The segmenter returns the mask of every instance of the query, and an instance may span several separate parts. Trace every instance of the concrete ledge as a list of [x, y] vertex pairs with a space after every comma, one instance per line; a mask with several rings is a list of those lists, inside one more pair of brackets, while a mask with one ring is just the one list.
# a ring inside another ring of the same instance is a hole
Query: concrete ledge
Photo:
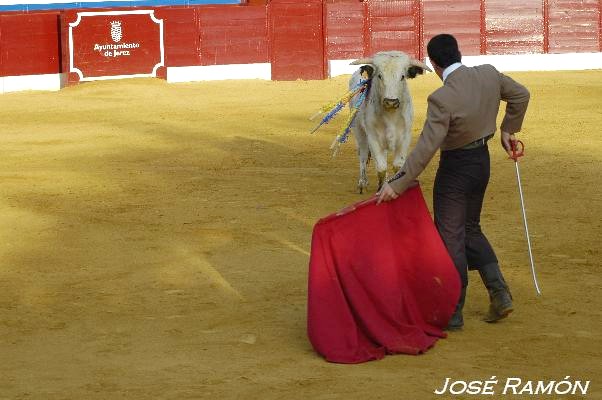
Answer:
[[351, 74], [360, 67], [357, 65], [348, 65], [357, 59], [350, 59], [348, 60], [329, 60], [328, 64], [329, 66], [329, 76], [332, 77], [336, 76], [341, 75]]
[[[462, 57], [462, 62], [468, 66], [473, 66], [483, 64], [490, 64], [496, 67], [500, 71], [541, 71], [574, 70], [602, 69], [602, 53], [567, 53], [565, 54], [528, 54], [506, 55], [492, 55], [466, 56]], [[356, 59], [348, 60], [329, 60], [329, 69], [331, 77], [346, 74], [351, 74], [359, 67], [348, 64]], [[427, 64], [432, 67], [427, 57]]]
[[222, 65], [200, 66], [176, 67], [167, 67], [167, 81], [171, 83], [180, 82], [203, 81], [237, 79], [260, 79], [271, 80], [271, 63], [258, 63], [254, 64], [240, 64]]
[[0, 77], [0, 94], [19, 91], [30, 90], [37, 90], [56, 91], [60, 90], [63, 85], [65, 77], [65, 74], [60, 74], [29, 75]]
[[[483, 64], [491, 64], [501, 71], [543, 71], [576, 70], [602, 69], [602, 53], [567, 53], [563, 54], [532, 54], [510, 55], [494, 55], [468, 56], [462, 57], [462, 61], [466, 66], [473, 66]], [[427, 60], [430, 66], [430, 61]]]
[[[462, 60], [465, 65], [470, 66], [485, 64], [491, 64], [501, 71], [545, 71], [602, 69], [602, 53], [569, 53], [565, 54], [533, 54], [464, 56]], [[201, 66], [167, 67], [167, 81], [171, 83], [182, 82], [221, 80], [234, 79], [258, 79], [271, 80], [271, 63], [255, 63], [253, 64], [240, 64]], [[65, 86], [66, 75], [62, 73], [52, 74], [13, 76], [0, 77], [0, 94], [26, 90], [39, 90], [56, 91]], [[347, 60], [329, 60], [330, 77], [348, 74], [352, 74], [358, 67], [350, 64], [354, 59]], [[426, 63], [431, 65], [427, 57]]]

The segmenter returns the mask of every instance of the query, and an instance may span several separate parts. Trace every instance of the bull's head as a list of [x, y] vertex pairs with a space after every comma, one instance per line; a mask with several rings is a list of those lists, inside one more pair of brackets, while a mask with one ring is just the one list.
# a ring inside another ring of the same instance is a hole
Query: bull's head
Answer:
[[377, 98], [385, 109], [390, 110], [394, 110], [399, 108], [401, 103], [408, 94], [406, 80], [416, 77], [419, 74], [423, 74], [425, 70], [432, 71], [427, 65], [420, 61], [414, 59], [402, 52], [394, 51], [376, 53], [372, 58], [359, 59], [351, 63], [351, 65], [370, 65], [373, 67], [372, 82], [372, 90]]

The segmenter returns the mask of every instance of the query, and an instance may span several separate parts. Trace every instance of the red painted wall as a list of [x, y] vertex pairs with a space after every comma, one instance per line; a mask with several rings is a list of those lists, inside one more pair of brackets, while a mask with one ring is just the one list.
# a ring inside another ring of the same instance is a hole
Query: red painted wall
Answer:
[[325, 2], [325, 17], [324, 15], [325, 28], [326, 58], [330, 60], [361, 58], [367, 53], [366, 49], [367, 45], [364, 39], [364, 33], [367, 29], [366, 19], [367, 9], [366, 4], [355, 0], [329, 0]]
[[518, 1], [498, 0], [486, 0], [486, 13], [485, 17], [486, 27], [486, 54], [511, 54], [540, 53], [544, 52], [543, 44], [544, 38], [543, 5], [541, 0], [522, 0]]
[[400, 50], [405, 52], [414, 57], [419, 57], [420, 47], [420, 2], [416, 0], [390, 0], [386, 1], [372, 1], [368, 2], [368, 13], [367, 17], [368, 31], [368, 39], [367, 52], [371, 54], [381, 51], [396, 50]]
[[583, 0], [578, 2], [574, 1], [560, 0], [549, 0], [548, 24], [549, 40], [549, 53], [556, 53], [579, 52], [594, 52], [601, 51], [600, 47], [599, 28], [599, 0]]
[[[243, 5], [176, 7], [155, 7], [155, 15], [164, 20], [165, 62], [167, 66], [181, 66], [260, 63], [272, 62], [274, 79], [321, 79], [327, 76], [327, 61], [331, 59], [352, 59], [370, 55], [379, 50], [400, 49], [416, 57], [422, 57], [426, 43], [435, 33], [448, 32], [457, 36], [464, 55], [492, 54], [592, 52], [602, 51], [602, 0], [425, 0], [304, 0], [256, 0]], [[0, 76], [53, 74], [68, 70], [65, 61], [66, 27], [58, 22], [65, 17], [65, 12], [0, 12]]]
[[269, 50], [267, 9], [265, 5], [233, 6], [225, 5], [221, 6], [187, 7], [177, 8], [157, 8], [155, 14], [164, 21], [164, 36], [166, 67], [205, 65], [212, 65], [245, 63], [269, 63]]
[[425, 1], [423, 4], [423, 12], [424, 16], [423, 29], [424, 34], [423, 43], [424, 48], [430, 39], [437, 34], [445, 32], [454, 35], [457, 39], [463, 55], [471, 56], [481, 54], [481, 0], [441, 0], [439, 1]]
[[306, 0], [302, 2], [295, 0], [272, 0], [269, 5], [270, 21], [270, 32], [272, 75], [273, 80], [318, 79], [324, 79], [326, 75], [326, 60], [324, 56], [323, 9], [322, 0]]
[[60, 37], [58, 13], [42, 13], [20, 14], [8, 13], [0, 15], [0, 76], [32, 75], [43, 74], [54, 74], [59, 72], [61, 63], [60, 52]]
[[268, 25], [267, 7], [263, 6], [208, 6], [196, 8], [198, 16], [198, 27], [200, 38], [200, 57], [202, 65], [265, 63], [269, 62]]
[[163, 19], [164, 23], [164, 37], [165, 59], [166, 66], [176, 67], [181, 66], [201, 65], [201, 59], [200, 39], [198, 23], [198, 12], [197, 8], [158, 8], [155, 13], [158, 18]]

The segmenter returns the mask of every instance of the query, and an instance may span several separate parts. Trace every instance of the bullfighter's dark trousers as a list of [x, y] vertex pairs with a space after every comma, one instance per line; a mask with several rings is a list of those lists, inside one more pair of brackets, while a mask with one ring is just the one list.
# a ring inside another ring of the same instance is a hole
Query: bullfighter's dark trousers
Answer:
[[468, 269], [476, 269], [492, 263], [497, 263], [497, 258], [492, 247], [481, 229], [480, 222], [480, 216], [485, 192], [488, 184], [490, 173], [490, 159], [487, 145], [475, 149], [442, 151], [434, 185], [433, 198], [434, 217], [436, 226], [443, 241], [459, 273], [464, 288], [468, 284]]

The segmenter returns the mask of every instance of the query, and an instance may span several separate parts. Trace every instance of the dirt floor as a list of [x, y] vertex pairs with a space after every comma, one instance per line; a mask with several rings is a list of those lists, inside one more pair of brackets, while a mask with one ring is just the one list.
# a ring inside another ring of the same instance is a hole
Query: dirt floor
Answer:
[[[537, 298], [532, 284], [513, 165], [502, 152], [496, 138], [492, 146], [492, 175], [483, 216], [484, 228], [496, 248], [514, 295], [516, 310], [506, 321], [492, 325], [481, 322], [489, 301], [477, 273], [472, 272], [465, 314], [466, 326], [421, 356], [397, 355], [358, 365], [330, 364], [314, 353], [306, 337], [306, 292], [308, 260], [312, 227], [318, 219], [372, 194], [356, 194], [357, 166], [354, 142], [345, 144], [339, 157], [332, 160], [329, 146], [344, 118], [340, 117], [313, 136], [308, 116], [346, 91], [346, 77], [312, 82], [229, 81], [208, 83], [170, 84], [154, 79], [88, 83], [53, 93], [37, 92], [0, 95], [0, 399], [430, 399], [447, 378], [469, 381], [517, 377], [525, 381], [591, 380], [587, 399], [602, 398], [602, 370], [600, 249], [602, 201], [602, 71], [509, 74], [530, 88], [532, 100], [522, 134], [528, 155], [520, 162], [535, 259], [543, 295]], [[410, 82], [416, 113], [414, 138], [424, 122], [426, 96], [441, 83], [433, 73]], [[428, 204], [438, 155], [420, 179]]]

